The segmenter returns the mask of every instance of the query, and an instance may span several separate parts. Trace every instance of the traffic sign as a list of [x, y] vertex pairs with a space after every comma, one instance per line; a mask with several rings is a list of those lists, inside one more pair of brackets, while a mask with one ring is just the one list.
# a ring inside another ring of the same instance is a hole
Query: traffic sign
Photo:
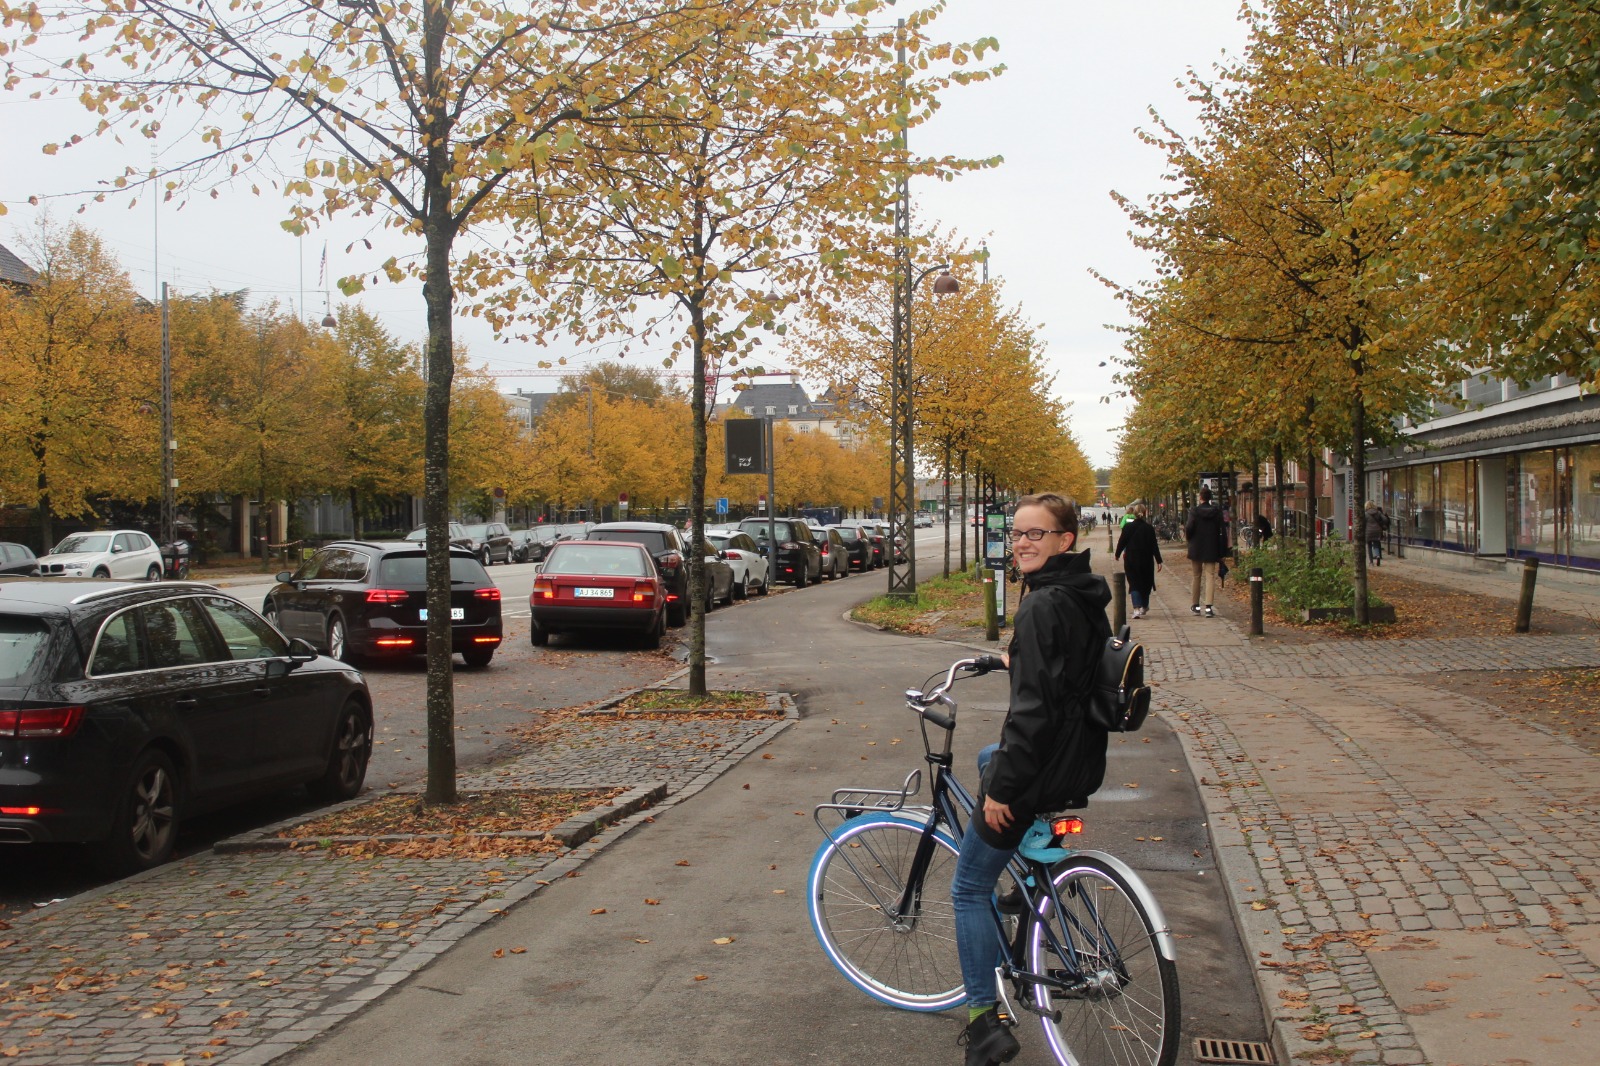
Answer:
[[727, 515], [729, 512], [729, 500], [725, 497], [719, 497], [716, 502], [715, 513], [719, 515]]

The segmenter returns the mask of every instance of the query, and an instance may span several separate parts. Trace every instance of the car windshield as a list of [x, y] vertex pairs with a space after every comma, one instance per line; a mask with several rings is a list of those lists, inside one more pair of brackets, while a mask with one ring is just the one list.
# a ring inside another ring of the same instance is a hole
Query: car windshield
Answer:
[[28, 682], [42, 659], [48, 638], [48, 629], [40, 619], [0, 614], [0, 684], [19, 684]]
[[654, 573], [654, 566], [636, 549], [620, 544], [613, 546], [597, 544], [565, 543], [555, 547], [543, 566], [542, 573], [548, 575], [612, 575], [630, 577], [647, 577]]
[[110, 549], [112, 538], [109, 534], [80, 534], [67, 536], [51, 550], [50, 554], [84, 553], [105, 552]]
[[[426, 557], [422, 552], [407, 553], [386, 556], [380, 564], [378, 581], [381, 586], [405, 589], [426, 589]], [[487, 572], [476, 558], [451, 554], [450, 559], [451, 584], [463, 584], [481, 587], [492, 584]]]
[[639, 530], [590, 530], [586, 539], [593, 541], [629, 542], [643, 545], [652, 554], [658, 554], [667, 549], [666, 537], [661, 531]]
[[426, 527], [414, 530], [406, 535], [405, 540], [410, 541], [423, 541], [426, 537]]
[[849, 542], [859, 539], [861, 533], [857, 528], [840, 526], [837, 530], [842, 540]]
[[[752, 520], [745, 523], [740, 528], [754, 536], [759, 540], [766, 540], [768, 533], [768, 523], [760, 520]], [[779, 520], [773, 523], [773, 531], [780, 543], [795, 539], [790, 527], [790, 522]]]
[[476, 539], [484, 539], [488, 534], [489, 528], [487, 524], [475, 524], [463, 527], [465, 534]]

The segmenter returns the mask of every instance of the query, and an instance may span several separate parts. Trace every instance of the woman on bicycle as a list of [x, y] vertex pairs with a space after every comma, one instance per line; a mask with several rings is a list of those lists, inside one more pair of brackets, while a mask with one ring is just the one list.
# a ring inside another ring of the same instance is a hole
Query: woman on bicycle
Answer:
[[966, 1045], [965, 1066], [987, 1066], [1012, 1060], [1021, 1048], [996, 1009], [998, 991], [994, 971], [1002, 948], [993, 914], [997, 881], [1037, 814], [1085, 805], [1103, 781], [1108, 734], [1087, 719], [1084, 701], [1091, 676], [1096, 628], [1088, 612], [1103, 612], [1111, 597], [1106, 581], [1091, 572], [1089, 550], [1077, 552], [1078, 508], [1072, 499], [1048, 493], [1022, 497], [1016, 509], [1011, 533], [1013, 558], [1028, 592], [1017, 611], [1007, 659], [1010, 672], [1010, 701], [999, 744], [983, 749], [978, 759], [982, 782], [977, 808], [962, 840], [952, 885], [958, 952], [967, 998], [969, 1021], [959, 1040]]

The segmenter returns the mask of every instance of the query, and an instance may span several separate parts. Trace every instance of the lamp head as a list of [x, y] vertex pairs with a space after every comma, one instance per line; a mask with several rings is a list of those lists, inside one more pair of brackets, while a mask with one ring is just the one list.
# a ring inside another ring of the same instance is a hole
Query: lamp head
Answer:
[[942, 295], [955, 293], [959, 291], [959, 282], [950, 274], [948, 270], [944, 270], [934, 279], [933, 290], [934, 295]]
[[337, 325], [337, 319], [328, 311], [321, 322], [321, 326], [325, 328], [335, 328]]

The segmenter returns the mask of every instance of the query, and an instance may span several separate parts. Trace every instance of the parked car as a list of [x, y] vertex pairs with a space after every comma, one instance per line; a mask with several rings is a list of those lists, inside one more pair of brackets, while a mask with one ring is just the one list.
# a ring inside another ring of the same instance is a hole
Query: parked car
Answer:
[[554, 526], [535, 526], [527, 529], [512, 531], [512, 561], [516, 563], [539, 562], [547, 555], [550, 547], [556, 542], [557, 534]]
[[712, 544], [707, 542], [702, 544], [702, 552], [704, 563], [704, 576], [706, 592], [705, 610], [708, 615], [718, 603], [731, 604], [735, 598], [733, 569], [724, 552]]
[[[452, 545], [473, 549], [475, 546], [472, 539], [467, 533], [465, 528], [461, 523], [451, 522], [448, 524], [450, 541]], [[427, 531], [425, 526], [413, 530], [404, 537], [406, 542], [422, 543], [426, 541]]]
[[161, 579], [164, 567], [159, 548], [151, 538], [142, 532], [129, 530], [114, 530], [75, 533], [61, 539], [39, 563], [40, 576], [86, 577], [156, 581]]
[[834, 529], [823, 527], [812, 531], [822, 557], [822, 574], [825, 579], [835, 579], [849, 576], [851, 570], [849, 550], [838, 531]]
[[851, 520], [840, 524], [840, 528], [851, 527], [857, 529], [865, 539], [871, 554], [869, 568], [877, 568], [886, 565], [888, 561], [887, 538], [875, 522], [864, 520]]
[[570, 631], [621, 631], [638, 633], [646, 646], [658, 648], [668, 623], [668, 589], [654, 558], [642, 544], [623, 541], [563, 541], [556, 544], [541, 565], [530, 599], [532, 645], [545, 646], [552, 635]]
[[614, 522], [596, 525], [588, 530], [584, 540], [600, 542], [630, 542], [640, 544], [652, 555], [667, 591], [667, 624], [674, 627], [683, 625], [687, 619], [689, 602], [688, 545], [681, 532], [671, 524], [648, 522]]
[[27, 576], [40, 576], [39, 563], [31, 548], [19, 543], [9, 542], [0, 542], [0, 574], [11, 574]]
[[468, 548], [477, 556], [482, 564], [486, 567], [497, 561], [503, 563], [511, 563], [513, 544], [509, 527], [500, 522], [490, 522], [464, 525], [463, 529], [469, 540]]
[[774, 556], [769, 545], [769, 523], [767, 519], [749, 518], [740, 523], [740, 528], [754, 539], [763, 552], [767, 554], [774, 574], [803, 589], [810, 581], [822, 579], [821, 553], [812, 536], [809, 526], [801, 519], [777, 518], [770, 523], [777, 539], [777, 548]]
[[199, 583], [150, 585], [111, 581], [5, 578], [0, 608], [0, 843], [93, 843], [95, 860], [116, 875], [162, 864], [170, 857], [181, 820], [254, 794], [301, 785], [329, 800], [354, 798], [362, 789], [371, 748], [373, 723], [370, 693], [359, 672], [286, 637], [237, 599]]
[[933, 528], [935, 524], [932, 512], [918, 511], [914, 518], [914, 524], [916, 528]]
[[[335, 658], [349, 662], [364, 656], [404, 656], [426, 652], [426, 549], [413, 542], [340, 541], [322, 547], [296, 571], [280, 573], [264, 601], [262, 613], [288, 636], [301, 638]], [[470, 667], [488, 666], [503, 638], [501, 594], [477, 557], [465, 548], [452, 547], [450, 554], [452, 635], [452, 651], [461, 654]]]
[[769, 564], [753, 538], [736, 527], [730, 529], [718, 527], [706, 529], [706, 536], [711, 545], [723, 552], [733, 572], [733, 589], [735, 598], [746, 598], [752, 594], [767, 595], [769, 591]]
[[874, 565], [874, 550], [867, 534], [858, 526], [844, 524], [828, 527], [840, 537], [847, 555], [850, 570], [865, 572]]

